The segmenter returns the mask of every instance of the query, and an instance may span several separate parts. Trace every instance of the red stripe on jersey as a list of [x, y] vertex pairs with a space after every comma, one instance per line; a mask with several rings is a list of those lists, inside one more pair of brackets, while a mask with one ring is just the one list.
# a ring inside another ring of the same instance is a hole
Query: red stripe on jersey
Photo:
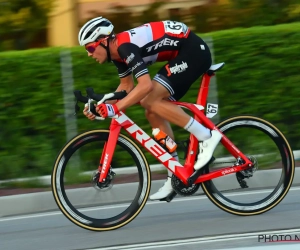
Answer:
[[128, 32], [126, 31], [124, 32], [122, 32], [116, 35], [116, 36], [118, 43], [118, 47], [124, 43], [128, 43], [129, 42], [130, 44], [130, 36]]
[[168, 35], [173, 37], [182, 38], [187, 38], [189, 36], [190, 30], [189, 28], [187, 32], [185, 33], [187, 34], [182, 33], [178, 34], [166, 33]]
[[163, 22], [152, 22], [148, 23], [150, 24], [152, 31], [153, 36], [153, 40], [156, 40], [164, 36], [165, 34], [165, 30]]
[[159, 51], [158, 56], [156, 61], [161, 62], [165, 61], [169, 61], [176, 57], [178, 55], [178, 51], [162, 51], [164, 52], [160, 52]]

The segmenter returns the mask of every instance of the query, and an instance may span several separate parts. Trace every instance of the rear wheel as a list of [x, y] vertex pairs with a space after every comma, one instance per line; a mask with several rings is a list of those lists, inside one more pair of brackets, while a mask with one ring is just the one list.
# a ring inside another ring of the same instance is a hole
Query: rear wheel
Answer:
[[[201, 184], [204, 191], [210, 200], [221, 209], [227, 212], [237, 215], [255, 215], [263, 213], [273, 208], [280, 203], [287, 193], [292, 184], [295, 170], [295, 166], [293, 153], [284, 135], [272, 124], [262, 119], [249, 116], [241, 116], [228, 119], [218, 124], [217, 127], [228, 137], [230, 141], [254, 163], [254, 167], [248, 170], [232, 174], [225, 175], [221, 178], [214, 179]], [[205, 169], [206, 173], [212, 170], [237, 163], [237, 160], [231, 156], [225, 148], [220, 143], [214, 153], [215, 161], [210, 165], [210, 169]]]
[[99, 176], [98, 169], [99, 162], [104, 146], [108, 139], [109, 131], [105, 130], [92, 130], [79, 135], [70, 140], [63, 148], [56, 159], [53, 169], [52, 176], [52, 190], [54, 198], [59, 208], [66, 217], [72, 222], [81, 227], [89, 230], [98, 231], [114, 230], [127, 224], [133, 220], [141, 211], [146, 203], [149, 195], [151, 182], [151, 173], [145, 156], [136, 144], [126, 136], [120, 134], [106, 181], [106, 185], [99, 186], [97, 181]]

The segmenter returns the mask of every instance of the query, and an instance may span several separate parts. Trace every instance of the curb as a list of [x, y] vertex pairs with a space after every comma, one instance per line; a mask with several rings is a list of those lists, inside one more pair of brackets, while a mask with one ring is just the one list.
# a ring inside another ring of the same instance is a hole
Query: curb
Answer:
[[[51, 191], [42, 192], [27, 194], [7, 196], [0, 197], [0, 217], [42, 212], [53, 211], [59, 211], [54, 199]], [[95, 194], [99, 195], [98, 198], [105, 200], [105, 203], [112, 202], [125, 202], [132, 199], [132, 195], [137, 190], [134, 183], [129, 184], [122, 184], [116, 185], [111, 189], [105, 192], [98, 191], [91, 187], [89, 188], [76, 189], [69, 191], [68, 197], [73, 201], [77, 201], [74, 206], [91, 205], [96, 205], [95, 200]], [[274, 186], [276, 179], [278, 182], [280, 170], [268, 170], [266, 171], [259, 171], [255, 173], [255, 179], [248, 180], [247, 183], [250, 187], [252, 185], [258, 188], [266, 188]], [[214, 183], [218, 189], [228, 189], [239, 188], [238, 182], [236, 180], [235, 175], [228, 175], [221, 178], [215, 179]], [[163, 184], [165, 180], [151, 181], [151, 194], [157, 191]], [[295, 172], [295, 175], [293, 185], [300, 184], [300, 172]], [[195, 195], [203, 194], [201, 187]], [[99, 201], [97, 205], [102, 204]]]
[[[31, 181], [35, 180], [40, 182], [42, 184], [47, 185], [51, 185], [51, 175], [47, 175], [47, 176], [34, 177], [30, 178], [22, 178], [0, 181], [0, 185], [1, 184], [12, 182], [20, 182]], [[124, 168], [114, 169], [113, 170], [117, 175], [128, 174], [136, 173], [136, 167], [122, 167]], [[152, 165], [149, 165], [151, 170], [151, 172], [162, 171], [167, 171], [166, 167], [162, 164], [156, 164]], [[94, 172], [93, 171], [91, 172], [84, 172], [83, 174], [91, 176]], [[299, 157], [297, 160], [300, 160], [300, 154]], [[217, 159], [220, 161], [222, 160]], [[297, 165], [296, 168], [297, 170]], [[300, 170], [300, 165], [299, 168]]]
[[[29, 178], [21, 178], [8, 180], [0, 181], [0, 185], [1, 184], [12, 182], [20, 182], [36, 180], [41, 182], [43, 184], [47, 185], [51, 185], [51, 175], [46, 175], [48, 176], [44, 176]], [[123, 167], [125, 168], [115, 169], [114, 168], [114, 172], [117, 174], [121, 174], [125, 173], [126, 174], [135, 173], [136, 168], [134, 167]], [[166, 167], [162, 164], [152, 164], [154, 165], [150, 165], [151, 172], [152, 171], [158, 171], [165, 170], [166, 172]], [[295, 161], [298, 160], [299, 162], [300, 158], [300, 150], [294, 150], [293, 152]], [[227, 159], [228, 158], [221, 158], [216, 160], [223, 161]], [[93, 172], [86, 172], [83, 174], [92, 175]]]

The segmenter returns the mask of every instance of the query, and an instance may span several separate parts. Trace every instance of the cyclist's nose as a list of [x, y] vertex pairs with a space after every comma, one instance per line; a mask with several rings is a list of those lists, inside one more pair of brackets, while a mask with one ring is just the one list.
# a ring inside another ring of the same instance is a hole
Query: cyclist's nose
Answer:
[[87, 52], [89, 57], [93, 56], [92, 55], [92, 53], [88, 52]]

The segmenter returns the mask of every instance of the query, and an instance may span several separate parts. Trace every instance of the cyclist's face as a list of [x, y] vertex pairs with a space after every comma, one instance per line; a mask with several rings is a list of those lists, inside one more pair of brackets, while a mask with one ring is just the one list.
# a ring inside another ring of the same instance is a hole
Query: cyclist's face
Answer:
[[[92, 53], [88, 52], [88, 56], [93, 58], [98, 62], [101, 64], [105, 62], [106, 62], [107, 58], [107, 53], [105, 49], [101, 46], [100, 45], [96, 47], [94, 52]], [[106, 41], [103, 41], [103, 43], [106, 47]], [[88, 46], [93, 43], [89, 43], [91, 44], [87, 44], [87, 46]]]

